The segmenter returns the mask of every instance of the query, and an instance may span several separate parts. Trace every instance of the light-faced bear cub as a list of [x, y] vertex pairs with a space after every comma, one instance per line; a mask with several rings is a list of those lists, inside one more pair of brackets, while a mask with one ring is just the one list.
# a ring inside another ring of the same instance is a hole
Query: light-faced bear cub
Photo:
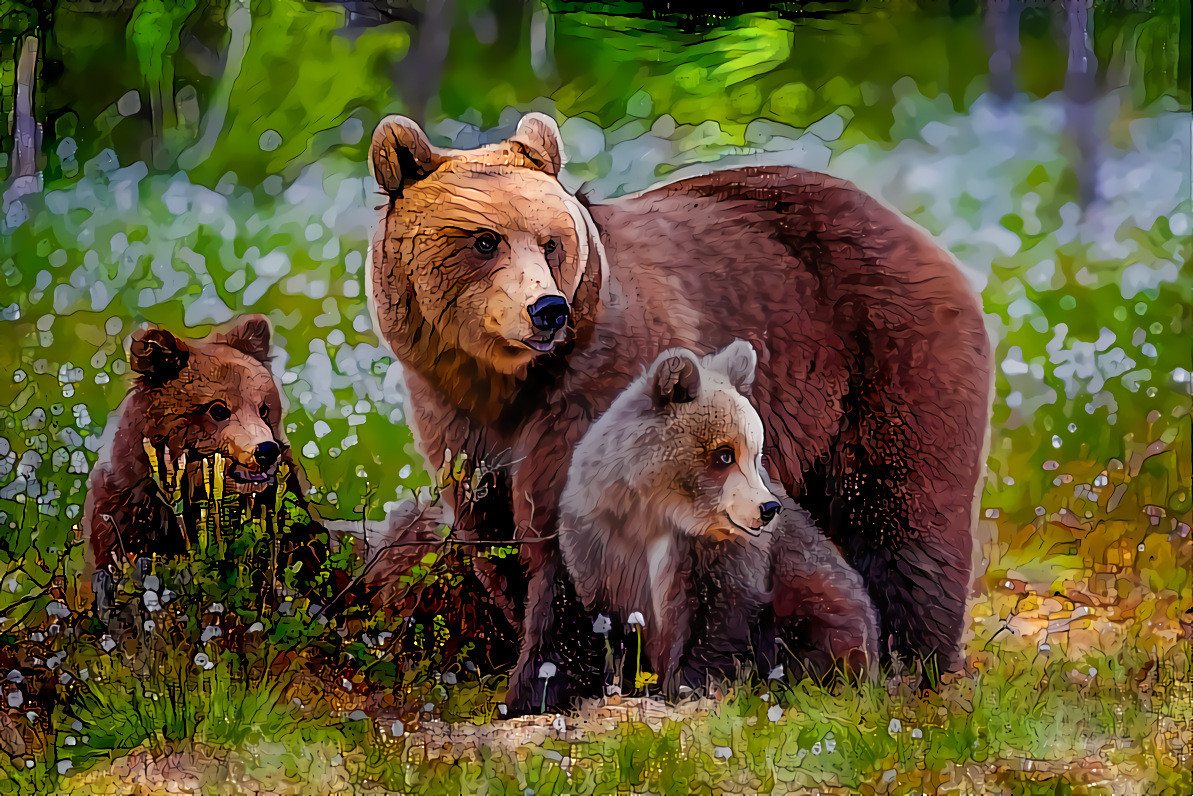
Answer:
[[685, 349], [665, 350], [590, 428], [574, 451], [561, 506], [560, 543], [565, 562], [585, 609], [609, 615], [618, 628], [635, 613], [642, 614], [646, 655], [665, 692], [674, 695], [680, 686], [696, 688], [737, 675], [744, 668], [786, 664], [796, 673], [824, 675], [839, 661], [859, 672], [868, 671], [877, 658], [876, 613], [860, 577], [812, 522], [769, 478], [762, 467], [763, 424], [746, 397], [754, 375], [757, 354], [742, 340], [702, 359]]
[[[137, 379], [110, 423], [98, 462], [90, 476], [84, 516], [86, 561], [98, 601], [111, 596], [112, 578], [123, 562], [147, 556], [173, 557], [187, 550], [195, 504], [211, 487], [203, 482], [201, 461], [220, 454], [225, 465], [224, 490], [246, 505], [251, 501], [272, 501], [277, 488], [290, 490], [304, 507], [305, 482], [295, 464], [282, 428], [283, 405], [279, 387], [269, 367], [271, 327], [264, 316], [248, 316], [226, 333], [216, 333], [202, 340], [184, 340], [161, 328], [141, 329], [132, 335], [128, 350], [130, 368]], [[317, 561], [321, 555], [314, 538], [319, 527], [313, 523], [292, 525], [283, 545], [288, 553]], [[178, 467], [183, 473], [181, 511], [158, 485], [163, 467]], [[287, 483], [277, 484], [280, 471], [287, 473]]]

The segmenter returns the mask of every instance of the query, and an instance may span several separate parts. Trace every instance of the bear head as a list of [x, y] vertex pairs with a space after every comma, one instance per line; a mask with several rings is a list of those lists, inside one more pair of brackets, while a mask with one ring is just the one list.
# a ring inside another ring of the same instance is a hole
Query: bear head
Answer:
[[565, 505], [579, 516], [615, 502], [625, 521], [622, 532], [648, 536], [669, 533], [722, 540], [762, 534], [778, 512], [780, 503], [768, 487], [761, 457], [764, 433], [760, 417], [747, 398], [756, 365], [756, 353], [747, 341], [738, 340], [721, 351], [699, 358], [687, 349], [669, 349], [658, 356], [644, 375], [627, 388], [589, 430], [574, 452]]
[[228, 461], [226, 487], [235, 492], [259, 493], [274, 483], [279, 464], [288, 447], [280, 428], [283, 409], [280, 393], [269, 366], [270, 324], [263, 316], [249, 316], [230, 331], [202, 341], [185, 341], [165, 330], [151, 327], [134, 333], [129, 346], [129, 365], [138, 378], [136, 388], [143, 398], [144, 414], [139, 420], [141, 435], [159, 450], [168, 449], [175, 459], [185, 452], [191, 463], [221, 453]]
[[542, 114], [526, 114], [511, 139], [474, 150], [452, 150], [433, 147], [417, 124], [399, 115], [385, 118], [372, 136], [370, 168], [389, 201], [371, 255], [369, 289], [379, 328], [398, 355], [429, 371], [461, 355], [494, 372], [520, 376], [536, 361], [550, 356], [577, 334], [577, 326], [594, 310], [599, 280], [599, 246], [590, 215], [558, 181], [563, 146], [555, 122]]

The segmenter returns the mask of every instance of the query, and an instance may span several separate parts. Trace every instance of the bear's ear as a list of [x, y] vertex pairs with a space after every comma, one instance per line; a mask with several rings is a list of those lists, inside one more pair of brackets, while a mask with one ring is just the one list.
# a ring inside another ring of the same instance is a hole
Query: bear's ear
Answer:
[[562, 141], [558, 126], [554, 120], [542, 113], [529, 113], [522, 118], [515, 134], [509, 141], [519, 148], [531, 167], [553, 176], [558, 175], [562, 164]]
[[733, 386], [743, 395], [749, 395], [750, 390], [753, 383], [757, 362], [757, 353], [753, 347], [748, 341], [741, 339], [736, 339], [733, 343], [713, 355], [708, 362], [710, 367], [725, 374]]
[[149, 383], [162, 384], [176, 378], [189, 361], [189, 349], [169, 332], [158, 328], [148, 328], [135, 332], [129, 345], [129, 361], [132, 370]]
[[651, 394], [656, 408], [663, 408], [672, 404], [686, 403], [695, 399], [698, 394], [700, 385], [700, 366], [694, 355], [685, 349], [673, 349], [659, 356], [651, 370], [649, 378]]
[[440, 166], [449, 156], [430, 144], [423, 130], [411, 119], [396, 115], [391, 115], [383, 119], [374, 131], [370, 149], [370, 168], [381, 189], [392, 195], [401, 196], [403, 186], [424, 178]]
[[270, 357], [271, 325], [267, 318], [262, 315], [252, 315], [245, 318], [233, 329], [225, 335], [223, 342], [229, 346], [264, 363], [268, 362]]

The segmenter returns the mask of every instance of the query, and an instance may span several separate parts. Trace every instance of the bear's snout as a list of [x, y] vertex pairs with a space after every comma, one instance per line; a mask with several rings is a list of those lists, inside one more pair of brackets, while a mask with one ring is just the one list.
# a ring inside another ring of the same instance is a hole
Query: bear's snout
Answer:
[[763, 525], [769, 524], [779, 513], [781, 506], [778, 502], [770, 501], [760, 505], [760, 517]]
[[267, 469], [277, 461], [281, 452], [280, 446], [275, 441], [267, 441], [257, 445], [254, 451], [253, 455], [258, 467], [262, 470]]
[[567, 300], [561, 296], [553, 295], [548, 295], [540, 298], [528, 307], [528, 313], [532, 324], [536, 331], [553, 334], [563, 328], [568, 322], [570, 311]]

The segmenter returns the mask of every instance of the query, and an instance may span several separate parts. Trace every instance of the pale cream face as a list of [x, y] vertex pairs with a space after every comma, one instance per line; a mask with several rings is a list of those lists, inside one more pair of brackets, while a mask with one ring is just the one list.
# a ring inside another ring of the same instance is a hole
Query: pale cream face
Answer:
[[[576, 202], [553, 177], [531, 169], [470, 162], [466, 157], [450, 160], [424, 179], [406, 187], [391, 213], [402, 217], [404, 226], [391, 232], [402, 239], [391, 241], [399, 255], [387, 267], [405, 269], [421, 315], [446, 342], [500, 372], [519, 373], [537, 358], [551, 353], [572, 332], [570, 322], [555, 330], [535, 327], [530, 309], [549, 296], [559, 299], [570, 313], [582, 272], [582, 244], [572, 206]], [[374, 296], [388, 296], [383, 283], [374, 284]], [[375, 280], [386, 280], [384, 269], [377, 269]]]
[[762, 475], [761, 458], [763, 429], [760, 417], [747, 400], [727, 380], [706, 373], [703, 377], [699, 396], [693, 401], [671, 407], [672, 416], [667, 421], [664, 436], [674, 448], [658, 483], [660, 490], [676, 489], [669, 511], [673, 519], [688, 535], [727, 539], [742, 535], [759, 535], [769, 523], [762, 521], [762, 506], [777, 499], [766, 486]]

